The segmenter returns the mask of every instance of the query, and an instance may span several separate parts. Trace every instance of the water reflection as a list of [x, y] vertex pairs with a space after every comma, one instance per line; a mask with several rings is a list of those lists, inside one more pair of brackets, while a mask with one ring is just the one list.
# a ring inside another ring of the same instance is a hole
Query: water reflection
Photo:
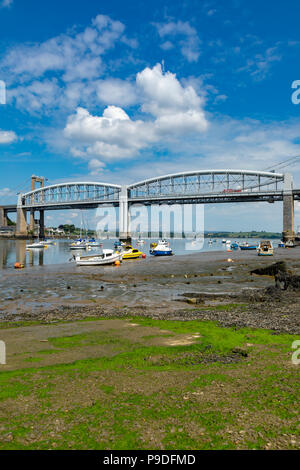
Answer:
[[[55, 245], [49, 245], [45, 248], [41, 249], [27, 249], [26, 246], [29, 242], [25, 240], [0, 240], [0, 269], [13, 268], [17, 261], [25, 266], [38, 266], [54, 264], [62, 264], [71, 262], [73, 255], [79, 253], [84, 254], [86, 250], [71, 251], [69, 247], [71, 240], [58, 240]], [[211, 243], [206, 239], [203, 244], [202, 240], [173, 239], [169, 241], [175, 255], [179, 255], [202, 251], [226, 251], [227, 247], [220, 238]], [[147, 260], [152, 257], [149, 255], [150, 245], [154, 240], [145, 240], [144, 244], [138, 246], [147, 256]], [[102, 240], [103, 248], [113, 248], [115, 239], [107, 240]], [[257, 243], [258, 240], [247, 239], [249, 243]], [[99, 247], [92, 250], [88, 253], [99, 252]], [[272, 244], [276, 247], [279, 240], [274, 240]], [[132, 246], [136, 246], [136, 240], [132, 240]], [[239, 239], [238, 242], [241, 243], [245, 240]]]

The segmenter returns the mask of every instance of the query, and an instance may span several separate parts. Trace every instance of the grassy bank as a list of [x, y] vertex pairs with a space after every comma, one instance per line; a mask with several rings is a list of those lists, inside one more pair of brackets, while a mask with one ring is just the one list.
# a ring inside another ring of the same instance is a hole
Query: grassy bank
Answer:
[[8, 356], [7, 366], [1, 366], [0, 381], [0, 449], [230, 449], [299, 448], [298, 412], [299, 408], [299, 368], [291, 363], [291, 344], [298, 337], [264, 330], [224, 328], [212, 322], [198, 321], [163, 321], [139, 318], [81, 322], [52, 325], [24, 324], [15, 329], [3, 328], [0, 335], [7, 343], [8, 350], [13, 338], [25, 343]]

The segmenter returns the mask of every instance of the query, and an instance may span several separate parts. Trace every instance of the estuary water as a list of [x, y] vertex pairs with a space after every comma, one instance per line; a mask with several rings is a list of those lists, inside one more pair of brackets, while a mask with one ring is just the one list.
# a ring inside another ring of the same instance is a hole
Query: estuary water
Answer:
[[[83, 250], [70, 250], [69, 246], [72, 240], [66, 239], [55, 240], [55, 245], [49, 245], [43, 249], [27, 249], [25, 246], [31, 242], [24, 240], [0, 240], [0, 271], [4, 269], [13, 269], [16, 262], [20, 262], [27, 267], [48, 265], [63, 264], [71, 262], [73, 255], [77, 253], [86, 254], [100, 253], [101, 247], [96, 247], [89, 251]], [[201, 240], [179, 239], [169, 239], [170, 247], [173, 249], [174, 255], [192, 254], [194, 252], [205, 252], [222, 251], [226, 252], [227, 248], [220, 238], [216, 238], [210, 244], [209, 239]], [[146, 240], [144, 244], [137, 245], [135, 240], [132, 241], [132, 246], [137, 247], [142, 251], [150, 258], [149, 251], [151, 243], [157, 240]], [[104, 248], [114, 248], [115, 239], [100, 240]], [[240, 239], [236, 240], [232, 239], [232, 242], [236, 241], [239, 243], [246, 241], [251, 244], [253, 243], [257, 244], [259, 240], [255, 239]], [[277, 247], [279, 240], [273, 240], [274, 247]]]

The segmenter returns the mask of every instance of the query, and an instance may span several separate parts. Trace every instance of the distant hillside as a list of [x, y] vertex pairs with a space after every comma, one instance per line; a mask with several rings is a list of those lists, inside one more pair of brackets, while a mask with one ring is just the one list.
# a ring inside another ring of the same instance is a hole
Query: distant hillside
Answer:
[[232, 238], [250, 238], [271, 239], [281, 239], [283, 233], [277, 232], [256, 231], [244, 232], [222, 232], [216, 231], [218, 232], [205, 232], [205, 237], [209, 237]]

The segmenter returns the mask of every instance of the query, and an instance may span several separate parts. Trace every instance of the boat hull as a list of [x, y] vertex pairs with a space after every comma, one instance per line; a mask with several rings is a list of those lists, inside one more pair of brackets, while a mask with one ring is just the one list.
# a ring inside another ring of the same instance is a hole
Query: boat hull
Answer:
[[122, 258], [123, 259], [136, 259], [141, 257], [142, 255], [142, 253], [127, 253], [129, 254], [124, 254]]
[[78, 266], [100, 266], [113, 264], [117, 261], [122, 261], [122, 257], [119, 253], [115, 255], [108, 258], [94, 257], [89, 258], [85, 257], [78, 257], [75, 259], [77, 267]]
[[244, 251], [251, 250], [257, 250], [257, 246], [247, 246], [249, 247], [244, 246], [240, 246], [240, 249]]
[[151, 255], [156, 256], [169, 256], [173, 255], [173, 252], [171, 251], [155, 250], [151, 250], [150, 253]]

